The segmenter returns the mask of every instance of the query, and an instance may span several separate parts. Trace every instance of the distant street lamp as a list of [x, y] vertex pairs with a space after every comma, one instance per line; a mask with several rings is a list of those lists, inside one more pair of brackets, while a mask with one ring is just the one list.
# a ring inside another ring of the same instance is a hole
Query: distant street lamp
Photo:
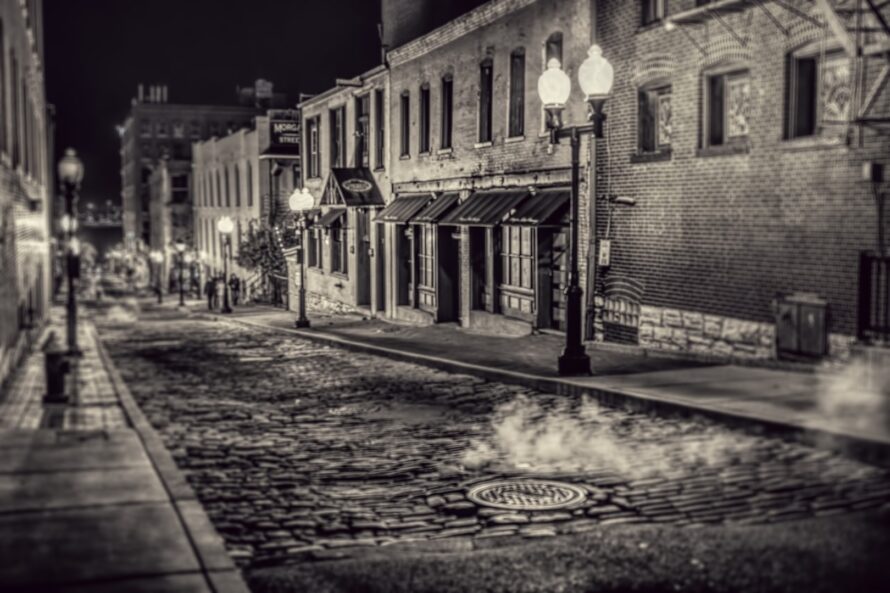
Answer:
[[150, 259], [155, 265], [155, 287], [157, 294], [157, 303], [161, 305], [163, 301], [162, 296], [162, 275], [164, 256], [163, 252], [154, 249], [150, 254]]
[[179, 295], [179, 307], [185, 307], [184, 294], [184, 275], [185, 253], [187, 247], [185, 243], [181, 241], [177, 241], [174, 245], [174, 249], [176, 250], [178, 257], [177, 259], [178, 263], [178, 273]]
[[80, 185], [84, 174], [84, 166], [73, 149], [68, 148], [58, 164], [58, 175], [65, 200], [65, 214], [62, 219], [61, 224], [67, 243], [67, 269], [68, 291], [66, 306], [67, 345], [69, 354], [76, 355], [80, 353], [77, 341], [77, 310], [75, 284], [75, 279], [79, 277], [79, 243], [75, 235], [77, 230], [76, 207]]
[[304, 243], [306, 226], [306, 213], [314, 204], [314, 199], [309, 191], [305, 187], [300, 190], [295, 190], [289, 199], [289, 208], [296, 216], [298, 237], [299, 241], [297, 245], [297, 263], [299, 268], [300, 276], [298, 317], [294, 324], [296, 328], [307, 328], [311, 326], [306, 314], [305, 266], [305, 254]]
[[234, 224], [232, 220], [229, 216], [224, 216], [217, 222], [217, 229], [223, 237], [223, 254], [224, 272], [223, 276], [224, 296], [223, 305], [221, 312], [225, 314], [233, 313], [229, 301], [228, 270], [228, 261], [231, 255], [231, 234], [234, 229]]
[[549, 60], [546, 71], [538, 78], [538, 92], [547, 114], [547, 123], [551, 144], [558, 144], [560, 139], [569, 138], [571, 147], [571, 241], [569, 283], [567, 290], [566, 346], [558, 361], [559, 375], [590, 374], [590, 359], [581, 342], [581, 301], [582, 291], [579, 284], [578, 247], [579, 229], [579, 198], [580, 136], [593, 133], [593, 138], [602, 138], [604, 117], [603, 106], [611, 91], [613, 80], [613, 67], [602, 55], [602, 49], [597, 45], [592, 45], [588, 52], [588, 56], [578, 70], [579, 82], [590, 108], [588, 119], [593, 123], [568, 127], [563, 127], [562, 112], [571, 93], [571, 80], [561, 68], [560, 62], [556, 58]]

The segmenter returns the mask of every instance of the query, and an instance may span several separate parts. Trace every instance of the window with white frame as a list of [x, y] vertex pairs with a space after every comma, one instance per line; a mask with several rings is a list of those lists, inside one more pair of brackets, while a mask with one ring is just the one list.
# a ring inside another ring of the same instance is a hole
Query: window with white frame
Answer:
[[345, 275], [348, 275], [348, 249], [346, 231], [346, 216], [344, 215], [331, 224], [330, 231], [330, 239], [331, 271]]
[[535, 267], [534, 265], [533, 234], [531, 227], [511, 225], [506, 225], [501, 228], [503, 233], [501, 245], [502, 253], [502, 279], [504, 285], [528, 290], [532, 290], [534, 286], [533, 275]]
[[508, 118], [508, 137], [520, 137], [524, 135], [525, 113], [524, 105], [525, 95], [525, 48], [518, 48], [511, 53], [510, 60], [510, 66]]
[[437, 226], [426, 224], [421, 225], [415, 225], [418, 239], [417, 247], [418, 265], [418, 284], [423, 287], [432, 289], [435, 288], [435, 269], [434, 260], [435, 233]]
[[478, 108], [478, 142], [483, 143], [492, 141], [492, 115], [493, 93], [493, 61], [489, 58], [480, 63], [480, 69], [479, 103]]

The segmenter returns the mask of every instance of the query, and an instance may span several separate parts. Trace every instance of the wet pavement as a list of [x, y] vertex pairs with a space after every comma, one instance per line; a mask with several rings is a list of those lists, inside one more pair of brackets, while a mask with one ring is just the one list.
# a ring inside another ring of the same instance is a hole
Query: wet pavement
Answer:
[[[268, 330], [193, 318], [168, 310], [146, 312], [141, 323], [109, 323], [99, 326], [115, 362], [144, 413], [159, 432], [228, 546], [230, 554], [244, 567], [341, 557], [396, 543], [537, 538], [602, 529], [622, 523], [662, 523], [688, 528], [711, 523], [770, 523], [870, 509], [890, 501], [890, 473], [828, 452], [730, 428], [709, 421], [658, 417], [598, 406], [595, 402], [569, 398], [333, 347]], [[469, 488], [483, 481], [527, 476], [562, 480], [582, 487], [588, 496], [565, 509], [541, 511], [516, 511], [482, 507], [466, 499]]]

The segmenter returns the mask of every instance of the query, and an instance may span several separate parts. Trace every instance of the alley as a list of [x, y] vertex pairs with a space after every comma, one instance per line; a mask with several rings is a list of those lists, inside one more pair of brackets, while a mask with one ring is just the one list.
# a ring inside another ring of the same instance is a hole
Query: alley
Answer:
[[[281, 333], [191, 317], [170, 309], [148, 309], [136, 325], [100, 319], [100, 332], [132, 393], [187, 477], [237, 563], [252, 567], [348, 556], [372, 547], [437, 539], [542, 538], [627, 523], [665, 523], [685, 528], [714, 523], [746, 524], [778, 522], [875, 508], [890, 500], [890, 473], [828, 452], [728, 428], [705, 420], [667, 419], [598, 406], [595, 402], [577, 400], [327, 346]], [[582, 487], [587, 498], [562, 510], [528, 512], [481, 507], [467, 499], [468, 489], [479, 482], [523, 476], [561, 480]]]

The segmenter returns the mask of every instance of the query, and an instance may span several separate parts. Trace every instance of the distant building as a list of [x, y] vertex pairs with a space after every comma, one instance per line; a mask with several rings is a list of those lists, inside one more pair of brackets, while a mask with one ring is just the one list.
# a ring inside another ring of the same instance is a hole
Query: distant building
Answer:
[[108, 251], [123, 241], [122, 216], [121, 208], [109, 200], [99, 208], [92, 202], [85, 202], [81, 201], [78, 213], [78, 236], [83, 243], [88, 243], [95, 247], [98, 259], [101, 260]]
[[232, 255], [228, 270], [242, 280], [245, 297], [262, 294], [283, 295], [286, 291], [285, 278], [266, 278], [257, 270], [248, 270], [235, 263], [241, 244], [254, 229], [264, 225], [272, 227], [288, 215], [288, 198], [300, 182], [300, 119], [297, 111], [279, 109], [255, 118], [251, 129], [245, 128], [227, 136], [194, 143], [192, 169], [195, 197], [193, 208], [194, 245], [199, 251], [205, 274], [217, 275], [224, 271], [223, 238], [217, 230], [217, 224], [222, 217], [229, 216], [236, 225], [231, 237]]
[[[146, 89], [139, 84], [137, 97], [133, 99], [130, 114], [121, 129], [121, 167], [123, 217], [125, 237], [131, 248], [139, 241], [156, 249], [163, 249], [169, 246], [152, 243], [152, 237], [161, 237], [163, 233], [153, 234], [149, 186], [150, 176], [159, 159], [166, 156], [169, 163], [191, 163], [192, 142], [229, 135], [242, 128], [249, 127], [254, 117], [265, 112], [266, 105], [284, 103], [284, 96], [272, 92], [271, 83], [259, 80], [253, 89], [237, 89], [237, 105], [193, 105], [169, 103], [167, 86], [151, 86]], [[155, 213], [160, 216], [162, 209], [155, 208]]]
[[9, 376], [30, 343], [28, 336], [36, 337], [49, 312], [52, 273], [50, 219], [52, 208], [53, 163], [50, 149], [51, 113], [45, 100], [42, 7], [41, 0], [23, 2], [0, 2], [0, 133], [0, 384]]

